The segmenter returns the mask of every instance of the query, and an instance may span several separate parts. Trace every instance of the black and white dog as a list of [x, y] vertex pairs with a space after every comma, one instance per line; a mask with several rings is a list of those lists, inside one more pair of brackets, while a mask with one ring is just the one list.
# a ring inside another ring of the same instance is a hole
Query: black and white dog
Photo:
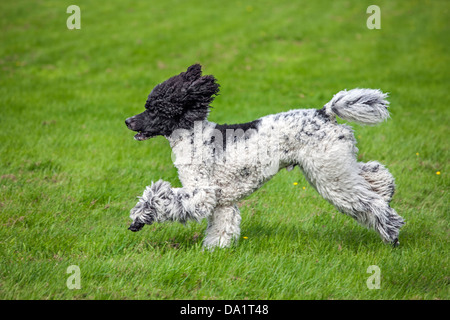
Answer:
[[398, 245], [398, 236], [403, 220], [389, 204], [394, 192], [394, 178], [382, 164], [372, 161], [366, 163], [358, 162], [356, 158], [357, 150], [353, 131], [349, 126], [336, 123], [336, 116], [346, 120], [373, 126], [389, 117], [387, 95], [378, 90], [360, 89], [339, 92], [321, 109], [295, 110], [263, 117], [249, 123], [230, 125], [218, 125], [207, 120], [210, 106], [220, 87], [212, 75], [202, 76], [201, 66], [196, 63], [183, 72], [156, 86], [148, 97], [144, 112], [126, 120], [127, 128], [137, 132], [135, 139], [141, 141], [160, 135], [166, 137], [170, 143], [182, 188], [172, 188], [168, 182], [160, 180], [147, 187], [129, 216], [133, 221], [129, 229], [138, 232], [143, 226], [154, 222], [195, 220], [208, 219], [204, 247], [226, 247], [239, 238], [241, 217], [237, 202], [255, 191], [282, 169], [292, 170], [296, 165], [303, 172], [307, 180], [320, 194], [340, 211], [352, 217], [362, 225], [376, 230], [384, 241]]

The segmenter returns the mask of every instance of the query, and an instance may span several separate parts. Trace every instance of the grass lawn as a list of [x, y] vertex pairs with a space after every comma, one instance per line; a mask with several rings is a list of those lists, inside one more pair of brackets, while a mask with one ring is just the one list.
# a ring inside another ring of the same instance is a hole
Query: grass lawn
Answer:
[[[366, 25], [368, 1], [127, 1], [76, 1], [1, 1], [0, 6], [0, 111], [0, 299], [449, 299], [449, 128], [450, 30], [448, 1], [377, 1], [381, 11], [381, 30], [369, 30]], [[168, 142], [161, 137], [138, 143], [123, 123], [126, 118], [143, 111], [147, 96], [154, 85], [198, 62], [202, 64], [205, 74], [214, 74], [221, 85], [221, 93], [214, 102], [210, 120], [220, 123], [237, 123], [296, 108], [321, 108], [337, 91], [359, 87], [377, 88], [390, 93], [391, 119], [377, 127], [354, 126], [361, 161], [377, 160], [386, 165], [396, 179], [397, 191], [391, 204], [407, 222], [400, 234], [400, 248], [383, 244], [378, 235], [341, 214], [310, 187], [298, 170], [281, 173], [239, 204], [242, 212], [241, 238], [238, 245], [226, 250], [202, 251], [202, 241], [206, 223], [154, 224], [137, 233], [128, 232], [129, 212], [146, 186], [161, 178], [180, 187]], [[76, 3], [81, 9], [81, 30], [68, 30], [66, 7]], [[81, 289], [68, 289], [68, 266], [79, 266]], [[369, 266], [379, 267], [380, 289], [368, 290]]]

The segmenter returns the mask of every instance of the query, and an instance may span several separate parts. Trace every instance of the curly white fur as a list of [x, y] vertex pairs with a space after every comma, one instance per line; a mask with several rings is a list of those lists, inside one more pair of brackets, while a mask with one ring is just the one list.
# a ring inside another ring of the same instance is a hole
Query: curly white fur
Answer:
[[134, 221], [138, 221], [145, 224], [150, 224], [154, 222], [175, 221], [184, 223], [188, 220], [200, 221], [211, 214], [216, 205], [216, 198], [214, 188], [172, 188], [170, 183], [160, 180], [146, 188], [135, 207], [130, 211], [130, 216]]

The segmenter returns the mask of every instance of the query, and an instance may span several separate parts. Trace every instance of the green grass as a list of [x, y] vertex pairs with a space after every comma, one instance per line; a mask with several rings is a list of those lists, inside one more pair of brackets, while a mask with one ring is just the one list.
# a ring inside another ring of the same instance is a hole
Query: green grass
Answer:
[[[81, 30], [66, 29], [67, 7], [74, 1], [1, 1], [0, 92], [0, 299], [449, 299], [449, 169], [448, 154], [449, 121], [450, 31], [447, 14], [450, 7], [447, 1], [380, 1], [382, 30], [368, 30], [366, 9], [372, 1], [163, 1], [99, 2], [76, 0], [81, 9]], [[243, 218], [240, 245], [226, 250], [203, 251], [201, 245], [206, 223], [152, 225], [135, 234], [128, 231], [129, 212], [146, 185], [161, 178], [179, 187], [176, 171], [172, 164], [168, 142], [160, 137], [141, 143], [133, 140], [133, 134], [124, 126], [124, 119], [141, 111], [151, 87], [197, 62], [203, 63], [205, 73], [215, 74], [221, 84], [221, 95], [216, 99], [210, 119], [220, 123], [242, 122], [294, 108], [319, 108], [341, 89], [359, 87], [379, 88], [390, 93], [392, 119], [377, 127], [354, 126], [362, 161], [377, 160], [385, 164], [396, 178], [397, 192], [391, 205], [408, 221], [400, 236], [401, 245], [397, 250], [383, 244], [377, 235], [336, 210], [310, 188], [298, 171], [284, 171], [240, 204]], [[66, 285], [68, 266], [77, 264], [81, 271], [81, 290], [69, 290]], [[381, 289], [369, 290], [366, 284], [371, 264], [381, 269]]]

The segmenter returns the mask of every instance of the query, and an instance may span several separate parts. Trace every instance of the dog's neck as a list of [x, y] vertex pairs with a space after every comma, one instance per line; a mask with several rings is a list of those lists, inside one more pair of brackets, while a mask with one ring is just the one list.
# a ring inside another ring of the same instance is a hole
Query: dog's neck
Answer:
[[210, 132], [215, 128], [216, 124], [207, 120], [201, 121], [195, 121], [193, 127], [189, 129], [177, 129], [173, 131], [170, 135], [164, 136], [169, 142], [172, 149], [174, 153], [179, 149], [195, 143], [202, 143], [207, 137], [211, 135]]

